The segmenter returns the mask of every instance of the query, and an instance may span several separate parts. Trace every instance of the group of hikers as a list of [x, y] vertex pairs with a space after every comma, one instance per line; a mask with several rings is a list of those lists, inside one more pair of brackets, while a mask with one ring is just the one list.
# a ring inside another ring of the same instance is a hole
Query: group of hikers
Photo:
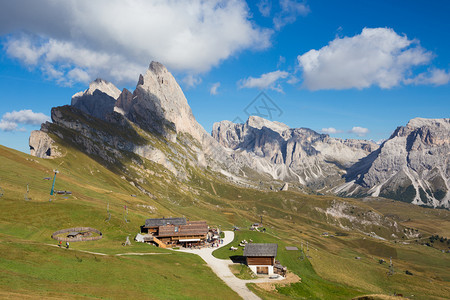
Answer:
[[[61, 249], [62, 245], [62, 241], [59, 241], [59, 246]], [[69, 247], [69, 243], [67, 240], [66, 245], [67, 250]]]

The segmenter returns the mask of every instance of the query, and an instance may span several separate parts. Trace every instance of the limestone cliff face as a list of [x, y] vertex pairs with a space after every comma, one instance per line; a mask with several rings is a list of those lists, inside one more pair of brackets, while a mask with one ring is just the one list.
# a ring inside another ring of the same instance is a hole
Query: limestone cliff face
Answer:
[[54, 158], [61, 157], [62, 155], [55, 144], [55, 142], [46, 132], [35, 130], [31, 132], [29, 140], [30, 152], [31, 155], [42, 158]]
[[398, 127], [387, 141], [382, 144], [379, 150], [366, 157], [350, 168], [346, 177], [349, 183], [339, 191], [343, 193], [364, 193], [375, 196], [383, 196], [422, 205], [450, 208], [450, 119], [427, 119], [417, 118], [411, 120], [406, 126]]
[[[70, 106], [57, 107], [52, 109], [52, 123], [43, 124], [40, 133], [32, 135], [33, 149], [32, 154], [41, 157], [47, 157], [45, 154], [48, 149], [46, 140], [38, 141], [39, 137], [45, 138], [46, 133], [53, 133], [65, 141], [69, 141], [86, 153], [100, 158], [104, 161], [112, 164], [118, 163], [129, 153], [134, 154], [160, 164], [178, 176], [185, 177], [185, 168], [186, 162], [203, 167], [209, 166], [217, 170], [219, 165], [229, 160], [229, 169], [233, 169], [233, 162], [222, 147], [197, 123], [182, 91], [174, 78], [162, 64], [153, 61], [144, 76], [140, 75], [136, 88], [133, 93], [125, 89], [121, 92], [112, 84], [99, 78], [91, 83], [88, 89], [74, 95]], [[177, 150], [175, 144], [178, 144], [187, 151], [181, 152]]]
[[160, 134], [169, 140], [175, 143], [180, 134], [187, 134], [193, 138], [200, 147], [196, 147], [192, 144], [190, 145], [198, 157], [198, 162], [205, 167], [208, 160], [212, 167], [217, 166], [216, 162], [223, 163], [227, 162], [230, 168], [236, 171], [238, 168], [226, 153], [225, 149], [218, 144], [204, 129], [196, 120], [182, 90], [170, 72], [160, 63], [156, 62], [152, 62], [145, 74], [140, 76], [135, 91], [132, 93], [124, 88], [115, 105], [115, 110], [121, 113], [129, 120], [146, 130]]
[[201, 141], [206, 132], [196, 121], [194, 117], [182, 90], [170, 72], [161, 64], [157, 62], [152, 62], [144, 76], [141, 75], [135, 90], [133, 93], [125, 89], [123, 90], [115, 104], [117, 111], [122, 112], [130, 120], [144, 128], [158, 132], [173, 140], [178, 132], [188, 133], [197, 140]]
[[262, 173], [270, 174], [275, 179], [294, 181], [317, 187], [327, 180], [337, 181], [345, 167], [351, 165], [377, 148], [377, 145], [369, 141], [333, 139], [327, 135], [319, 134], [312, 130], [305, 128], [298, 128], [292, 129], [283, 123], [269, 121], [252, 115], [245, 124], [235, 124], [229, 121], [224, 121], [214, 124], [212, 135], [220, 144], [238, 153], [242, 164], [246, 164]]
[[112, 113], [114, 109], [116, 101], [120, 94], [120, 92], [113, 84], [101, 79], [97, 79], [91, 83], [89, 87], [86, 91], [75, 94], [72, 98], [71, 105], [86, 113], [91, 115], [97, 118], [104, 120], [108, 114]]

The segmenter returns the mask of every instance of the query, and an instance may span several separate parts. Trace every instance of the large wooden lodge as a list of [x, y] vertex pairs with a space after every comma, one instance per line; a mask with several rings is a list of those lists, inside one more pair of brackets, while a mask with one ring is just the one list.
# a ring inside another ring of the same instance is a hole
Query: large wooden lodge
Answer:
[[206, 221], [189, 221], [184, 218], [154, 218], [146, 220], [145, 225], [141, 227], [141, 231], [144, 235], [144, 242], [152, 242], [163, 248], [179, 246], [195, 246], [203, 244], [207, 238], [209, 229]]

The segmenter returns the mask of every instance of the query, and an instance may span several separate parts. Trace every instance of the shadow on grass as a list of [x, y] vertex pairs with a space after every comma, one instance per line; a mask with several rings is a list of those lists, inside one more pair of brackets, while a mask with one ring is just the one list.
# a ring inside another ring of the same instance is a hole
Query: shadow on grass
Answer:
[[233, 263], [238, 263], [245, 264], [246, 262], [245, 257], [240, 255], [233, 255], [235, 256], [230, 256], [230, 260], [231, 259]]

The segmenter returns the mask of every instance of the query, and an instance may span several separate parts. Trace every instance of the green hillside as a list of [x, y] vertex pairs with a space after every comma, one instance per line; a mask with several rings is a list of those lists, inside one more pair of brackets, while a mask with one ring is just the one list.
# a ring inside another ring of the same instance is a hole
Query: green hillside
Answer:
[[[0, 201], [0, 270], [0, 297], [23, 298], [27, 296], [39, 298], [85, 298], [234, 299], [239, 297], [216, 276], [199, 257], [133, 242], [131, 246], [121, 246], [128, 235], [132, 240], [147, 217], [184, 216], [192, 220], [207, 220], [210, 226], [220, 226], [224, 231], [239, 226], [234, 245], [243, 239], [252, 239], [256, 242], [275, 242], [279, 244], [278, 260], [301, 278], [300, 282], [268, 292], [253, 284], [249, 287], [264, 299], [347, 299], [362, 295], [400, 293], [414, 299], [450, 299], [450, 254], [441, 252], [449, 247], [444, 243], [427, 246], [422, 245], [431, 234], [450, 238], [450, 213], [445, 210], [434, 210], [382, 199], [374, 201], [310, 195], [294, 192], [265, 192], [233, 185], [217, 174], [186, 165], [187, 179], [181, 180], [159, 165], [144, 159], [137, 162], [134, 157], [128, 157], [123, 166], [105, 168], [101, 163], [78, 151], [75, 146], [59, 141], [64, 157], [47, 160], [37, 158], [0, 146], [0, 187], [4, 190]], [[102, 231], [104, 237], [98, 241], [71, 243], [70, 250], [56, 248], [57, 242], [50, 237], [54, 231], [75, 226], [90, 226]], [[55, 189], [71, 191], [72, 195], [49, 195], [52, 181], [43, 178], [53, 177], [53, 169], [58, 169]], [[265, 234], [246, 230], [254, 222], [260, 222], [261, 216], [266, 230]], [[240, 254], [223, 247], [215, 255], [222, 258]], [[380, 259], [388, 261], [392, 256], [394, 264], [394, 275], [388, 276], [388, 263], [379, 264]], [[305, 247], [308, 241], [309, 251], [286, 251], [285, 246]], [[157, 254], [141, 256], [115, 256], [125, 252]], [[345, 212], [347, 218], [339, 218], [337, 214]], [[410, 232], [421, 235], [411, 239]], [[107, 255], [98, 255], [81, 251], [95, 252]], [[108, 222], [108, 203], [111, 217]], [[405, 275], [406, 269], [414, 275]], [[124, 205], [129, 210], [126, 216]]]

